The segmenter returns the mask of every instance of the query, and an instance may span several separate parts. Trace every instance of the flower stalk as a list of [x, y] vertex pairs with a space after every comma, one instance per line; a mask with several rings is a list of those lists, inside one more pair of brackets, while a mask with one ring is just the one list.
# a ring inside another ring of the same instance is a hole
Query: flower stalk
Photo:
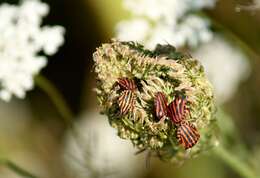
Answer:
[[47, 94], [49, 98], [55, 106], [62, 117], [67, 125], [71, 127], [72, 127], [73, 123], [72, 119], [74, 114], [73, 114], [64, 98], [58, 90], [48, 79], [41, 75], [39, 75], [35, 77], [35, 82], [37, 86], [41, 89]]
[[19, 166], [13, 162], [7, 159], [1, 158], [0, 159], [0, 165], [2, 165], [6, 167], [21, 177], [26, 178], [39, 178], [39, 177], [33, 174]]
[[257, 178], [257, 177], [251, 168], [247, 165], [246, 165], [244, 161], [239, 159], [238, 157], [230, 152], [225, 148], [221, 145], [218, 146], [214, 148], [212, 153], [218, 158], [222, 160], [225, 163], [237, 173], [242, 177], [245, 178]]

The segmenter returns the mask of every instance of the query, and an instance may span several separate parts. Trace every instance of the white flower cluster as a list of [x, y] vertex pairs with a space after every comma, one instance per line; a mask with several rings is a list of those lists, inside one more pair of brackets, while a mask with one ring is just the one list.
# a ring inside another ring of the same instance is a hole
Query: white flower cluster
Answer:
[[0, 7], [0, 99], [7, 101], [11, 99], [13, 95], [17, 96], [19, 98], [24, 98], [26, 91], [31, 90], [34, 84], [33, 79], [36, 74], [47, 64], [47, 57], [38, 54], [43, 51], [46, 55], [53, 55], [64, 42], [64, 35], [65, 29], [60, 26], [51, 27], [47, 26], [41, 27], [42, 18], [48, 14], [49, 9], [48, 5], [37, 0], [24, 0], [18, 6], [7, 4], [2, 4]]
[[137, 41], [142, 43], [149, 48], [153, 48], [158, 43], [164, 44], [169, 43], [177, 47], [181, 47], [187, 45], [190, 47], [196, 47], [200, 43], [208, 42], [212, 38], [212, 34], [208, 27], [209, 27], [209, 21], [206, 19], [201, 17], [194, 13], [195, 12], [200, 10], [203, 8], [209, 8], [214, 7], [216, 0], [146, 0], [124, 0], [124, 4], [126, 8], [132, 13], [133, 17], [132, 19], [119, 22], [117, 29], [117, 37], [121, 40], [133, 41]]

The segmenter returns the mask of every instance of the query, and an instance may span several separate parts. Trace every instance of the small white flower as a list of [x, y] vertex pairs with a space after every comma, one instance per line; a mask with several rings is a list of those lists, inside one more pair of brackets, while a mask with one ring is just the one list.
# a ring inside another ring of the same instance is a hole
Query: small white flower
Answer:
[[[151, 30], [150, 34], [147, 34], [148, 37], [146, 41], [139, 41], [137, 42], [142, 42], [145, 46], [146, 47], [150, 49], [155, 49], [153, 48], [157, 45], [155, 44], [169, 44], [176, 45], [180, 42], [176, 40], [177, 35], [176, 37], [174, 34], [174, 30], [173, 28], [169, 28], [168, 26], [164, 24], [158, 23], [156, 27], [155, 27]], [[180, 40], [182, 40], [181, 38]]]
[[240, 49], [233, 45], [227, 42], [222, 36], [216, 35], [210, 42], [203, 45], [196, 50], [193, 55], [202, 62], [205, 68], [207, 74], [214, 86], [217, 100], [219, 103], [223, 103], [232, 97], [238, 88], [239, 82], [245, 80], [249, 76], [250, 72], [250, 66], [248, 62], [247, 57], [242, 53]]
[[58, 47], [62, 45], [64, 42], [64, 40], [63, 35], [59, 35], [62, 34], [64, 34], [65, 31], [63, 27], [60, 26], [50, 27], [47, 26], [42, 28], [41, 38], [42, 42], [43, 50], [47, 55], [51, 55], [55, 54], [58, 49]]
[[[152, 49], [158, 44], [170, 44], [176, 47], [182, 47], [186, 45], [192, 47], [196, 47], [200, 43], [204, 43], [209, 41], [213, 38], [212, 32], [208, 29], [209, 23], [208, 21], [197, 16], [193, 15], [188, 15], [180, 24], [171, 27], [163, 23], [158, 23], [151, 29], [146, 28], [145, 30], [143, 27], [143, 32], [141, 32], [137, 29], [141, 28], [137, 26], [133, 26], [137, 24], [132, 24], [131, 28], [125, 26], [119, 29], [118, 38], [121, 40], [125, 40], [142, 42], [147, 48]], [[128, 29], [128, 33], [122, 30], [124, 27], [127, 31]], [[134, 35], [128, 35], [132, 33]]]
[[43, 3], [42, 3], [38, 0], [23, 0], [21, 6], [19, 7], [18, 14], [19, 17], [17, 18], [20, 18], [27, 22], [28, 23], [36, 25], [40, 25], [42, 21], [42, 17], [46, 16], [49, 12], [49, 7], [47, 4]]
[[155, 21], [164, 20], [168, 23], [174, 23], [174, 22], [178, 17], [184, 15], [182, 14], [186, 12], [187, 8], [187, 7], [182, 1], [178, 1], [181, 3], [179, 3], [175, 0], [125, 0], [124, 2], [124, 6], [134, 14], [136, 15], [145, 16]]
[[48, 13], [49, 9], [48, 5], [37, 0], [24, 0], [19, 6], [4, 4], [0, 6], [0, 99], [7, 101], [11, 99], [13, 94], [14, 95], [19, 98], [24, 98], [27, 91], [32, 89], [34, 84], [33, 79], [47, 63], [47, 57], [38, 55], [41, 50], [48, 55], [53, 55], [64, 42], [64, 28], [60, 26], [48, 27], [41, 27], [42, 19]]
[[212, 32], [208, 29], [209, 23], [207, 20], [197, 16], [193, 15], [186, 16], [182, 23], [179, 24], [175, 33], [176, 37], [183, 38], [182, 43], [177, 44], [177, 47], [180, 47], [186, 44], [184, 43], [185, 41], [187, 45], [191, 47], [195, 47], [199, 45], [197, 44], [204, 43], [205, 43], [211, 40], [213, 36]]
[[176, 24], [176, 21], [182, 16], [184, 15], [189, 8], [185, 2], [186, 1], [168, 0], [125, 0], [124, 3], [126, 9], [127, 9], [135, 15], [142, 16], [144, 16], [154, 21], [159, 21], [172, 25]]
[[117, 31], [118, 38], [125, 41], [144, 41], [146, 37], [150, 32], [150, 25], [145, 19], [141, 19], [135, 19], [127, 21], [122, 21], [119, 23], [118, 24], [116, 29]]
[[169, 43], [178, 47], [182, 47], [186, 45], [190, 47], [195, 47], [202, 43], [208, 42], [212, 37], [212, 33], [209, 29], [209, 23], [206, 19], [192, 13], [199, 10], [203, 8], [210, 8], [215, 6], [216, 0], [181, 0], [183, 1], [175, 0], [123, 0], [124, 4], [126, 8], [133, 14], [132, 20], [119, 22], [116, 32], [117, 32], [117, 36], [120, 40], [124, 40], [135, 41], [142, 43], [148, 48], [153, 49], [157, 43], [166, 44], [164, 43]]
[[204, 8], [209, 8], [214, 6], [216, 2], [216, 0], [167, 0], [124, 0], [124, 5], [127, 10], [131, 11], [134, 15], [145, 16], [155, 21], [163, 20], [168, 24], [174, 25], [181, 17], [189, 11], [194, 10], [198, 10]]

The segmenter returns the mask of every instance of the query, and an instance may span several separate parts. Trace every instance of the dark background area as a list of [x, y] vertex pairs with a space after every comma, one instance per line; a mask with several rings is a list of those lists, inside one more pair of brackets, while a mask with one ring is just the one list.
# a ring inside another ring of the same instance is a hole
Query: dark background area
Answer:
[[94, 77], [91, 71], [92, 67], [92, 54], [97, 46], [103, 41], [99, 26], [95, 17], [95, 14], [86, 2], [79, 0], [75, 1], [65, 0], [56, 1], [50, 0], [46, 2], [50, 5], [51, 9], [50, 13], [44, 21], [47, 24], [58, 24], [64, 26], [66, 30], [65, 43], [61, 48], [57, 54], [49, 58], [49, 65], [43, 70], [43, 74], [53, 82], [60, 90], [64, 95], [74, 112], [79, 112], [80, 106], [80, 100], [82, 96], [82, 88], [91, 90], [90, 87], [84, 88], [84, 82]]

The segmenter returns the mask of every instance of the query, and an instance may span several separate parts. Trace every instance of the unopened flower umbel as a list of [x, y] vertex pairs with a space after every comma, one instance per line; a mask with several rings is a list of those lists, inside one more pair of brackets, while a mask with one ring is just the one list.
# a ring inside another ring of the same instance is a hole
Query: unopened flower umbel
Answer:
[[[108, 116], [110, 125], [118, 130], [118, 134], [121, 138], [131, 140], [134, 146], [141, 150], [148, 150], [162, 159], [174, 162], [178, 162], [196, 155], [200, 152], [204, 151], [215, 145], [215, 130], [216, 124], [214, 115], [215, 111], [214, 97], [211, 85], [205, 76], [203, 68], [198, 61], [189, 56], [175, 51], [175, 48], [169, 45], [158, 45], [154, 51], [147, 50], [137, 43], [113, 40], [111, 43], [104, 44], [96, 50], [93, 56], [95, 64], [95, 71], [97, 75], [97, 86], [96, 90], [99, 103], [102, 109], [102, 113]], [[167, 107], [173, 107], [170, 116], [166, 110], [167, 106], [166, 101], [175, 103]], [[194, 144], [186, 143], [180, 144], [180, 136], [187, 137], [182, 141], [194, 141]], [[185, 129], [190, 129], [194, 131], [193, 136], [192, 133], [185, 135]], [[181, 119], [181, 122], [176, 122], [176, 119]], [[157, 96], [159, 91], [160, 97]], [[189, 137], [194, 136], [190, 140]], [[183, 145], [187, 145], [186, 149]]]

